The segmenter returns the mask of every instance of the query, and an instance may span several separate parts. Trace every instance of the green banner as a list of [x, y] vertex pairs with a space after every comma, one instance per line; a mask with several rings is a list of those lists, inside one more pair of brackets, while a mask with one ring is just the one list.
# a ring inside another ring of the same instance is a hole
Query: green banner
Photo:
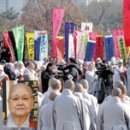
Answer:
[[18, 61], [22, 61], [23, 57], [24, 43], [24, 25], [20, 25], [18, 26], [17, 26], [12, 29], [15, 40], [16, 47], [18, 59]]
[[126, 63], [126, 48], [124, 38], [124, 36], [118, 36], [118, 43], [119, 47], [120, 55], [124, 62], [125, 65]]

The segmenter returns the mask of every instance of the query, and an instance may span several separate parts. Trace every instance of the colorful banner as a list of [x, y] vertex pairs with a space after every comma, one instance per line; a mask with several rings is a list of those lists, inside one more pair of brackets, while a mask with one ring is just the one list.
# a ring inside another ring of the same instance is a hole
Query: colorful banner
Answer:
[[92, 23], [88, 23], [82, 22], [81, 25], [81, 31], [92, 32], [93, 28], [93, 24]]
[[86, 49], [86, 52], [84, 61], [91, 61], [93, 59], [95, 46], [95, 41], [88, 41]]
[[97, 57], [100, 57], [102, 60], [104, 57], [104, 37], [102, 36], [97, 36], [96, 39], [96, 45], [95, 50], [94, 54], [95, 52], [94, 56], [95, 55], [94, 57], [95, 61]]
[[9, 34], [8, 32], [3, 32], [2, 34], [3, 36], [5, 45], [8, 47], [11, 55], [11, 60], [14, 64], [15, 58], [14, 53], [10, 39]]
[[124, 36], [118, 36], [118, 41], [119, 49], [121, 57], [121, 60], [122, 58], [125, 64], [126, 62], [126, 48], [124, 38]]
[[34, 60], [34, 33], [32, 32], [28, 33], [30, 32], [26, 33], [27, 47], [29, 60]]
[[22, 61], [23, 59], [24, 43], [24, 25], [20, 25], [20, 26], [15, 27], [12, 29], [15, 40], [17, 53], [18, 59], [18, 61]]
[[130, 56], [130, 47], [126, 47], [126, 50], [127, 60]]
[[8, 33], [10, 38], [11, 44], [12, 42], [12, 47], [14, 51], [15, 60], [18, 61], [17, 51], [16, 46], [16, 45], [13, 33], [14, 32], [10, 31]]
[[96, 36], [99, 34], [96, 32], [89, 32], [88, 36], [88, 40], [96, 41]]
[[53, 36], [52, 49], [52, 57], [56, 57], [56, 37], [57, 37], [62, 23], [64, 15], [64, 9], [62, 8], [54, 8], [53, 11]]
[[77, 62], [79, 60], [84, 60], [86, 48], [87, 38], [87, 34], [81, 31], [75, 31], [75, 36], [76, 42], [75, 47], [76, 45], [76, 58]]
[[40, 53], [39, 51], [40, 55], [39, 60], [42, 61], [46, 58], [48, 57], [48, 35], [46, 31], [42, 31], [41, 33], [40, 31]]
[[75, 57], [75, 52], [74, 49], [75, 51], [74, 41], [74, 37], [75, 23], [73, 23], [65, 22], [65, 57], [67, 62], [68, 60], [71, 56]]
[[60, 36], [59, 35], [56, 39], [57, 49], [57, 63], [60, 63], [61, 60], [64, 59], [64, 37]]
[[74, 38], [72, 33], [69, 33], [69, 41], [68, 54], [69, 59], [71, 57], [75, 57], [74, 50]]
[[40, 52], [39, 54], [40, 50], [40, 41], [41, 43], [40, 35], [40, 31], [34, 31], [34, 59], [38, 61], [39, 61], [40, 57]]
[[124, 34], [123, 30], [113, 30], [113, 35], [114, 43], [115, 57], [120, 58], [120, 54], [118, 44], [118, 36], [123, 36]]
[[124, 32], [125, 42], [126, 46], [130, 46], [130, 0], [124, 0], [124, 4], [123, 8], [124, 6], [123, 11], [123, 22]]
[[114, 55], [114, 43], [112, 35], [108, 36], [105, 36], [105, 41], [104, 39], [105, 43], [104, 42], [105, 46], [105, 52], [106, 60], [108, 61], [112, 60], [111, 59]]

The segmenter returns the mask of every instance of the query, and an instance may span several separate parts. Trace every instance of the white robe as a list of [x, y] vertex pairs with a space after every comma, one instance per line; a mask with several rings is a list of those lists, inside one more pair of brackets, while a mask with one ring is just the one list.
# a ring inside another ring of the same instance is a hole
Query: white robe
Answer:
[[[111, 97], [113, 96], [109, 97], [109, 100], [108, 100], [101, 105], [99, 110], [97, 122], [97, 130], [129, 130], [130, 128], [130, 118], [126, 110], [121, 101], [118, 97]], [[126, 121], [128, 123], [128, 127], [126, 123]]]
[[68, 89], [64, 89], [62, 93], [59, 97], [55, 99], [52, 110], [52, 126], [51, 130], [83, 130], [82, 127], [84, 127], [80, 124], [82, 124], [82, 119], [81, 115], [82, 113], [81, 108], [81, 104], [79, 98], [74, 96], [72, 92]]

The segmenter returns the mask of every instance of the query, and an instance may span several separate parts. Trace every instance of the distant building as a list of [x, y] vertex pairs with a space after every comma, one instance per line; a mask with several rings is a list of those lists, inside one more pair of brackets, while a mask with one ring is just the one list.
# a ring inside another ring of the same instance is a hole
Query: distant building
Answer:
[[13, 8], [16, 12], [20, 13], [23, 7], [27, 4], [28, 0], [0, 0], [0, 12], [4, 12], [10, 9], [11, 8]]

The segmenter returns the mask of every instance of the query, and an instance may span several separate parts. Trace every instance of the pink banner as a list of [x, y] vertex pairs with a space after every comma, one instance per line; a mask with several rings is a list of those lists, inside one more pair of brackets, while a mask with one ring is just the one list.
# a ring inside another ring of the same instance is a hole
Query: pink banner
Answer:
[[123, 30], [113, 30], [113, 33], [114, 43], [115, 57], [120, 58], [120, 55], [118, 43], [118, 37], [124, 35], [124, 34]]
[[62, 8], [54, 8], [53, 11], [53, 35], [52, 48], [52, 57], [56, 57], [56, 46], [57, 48], [56, 43], [56, 37], [57, 37], [62, 23], [64, 15], [64, 9]]
[[124, 4], [123, 9], [123, 25], [124, 31], [125, 43], [127, 47], [130, 46], [130, 0], [123, 0], [124, 2], [123, 6]]

